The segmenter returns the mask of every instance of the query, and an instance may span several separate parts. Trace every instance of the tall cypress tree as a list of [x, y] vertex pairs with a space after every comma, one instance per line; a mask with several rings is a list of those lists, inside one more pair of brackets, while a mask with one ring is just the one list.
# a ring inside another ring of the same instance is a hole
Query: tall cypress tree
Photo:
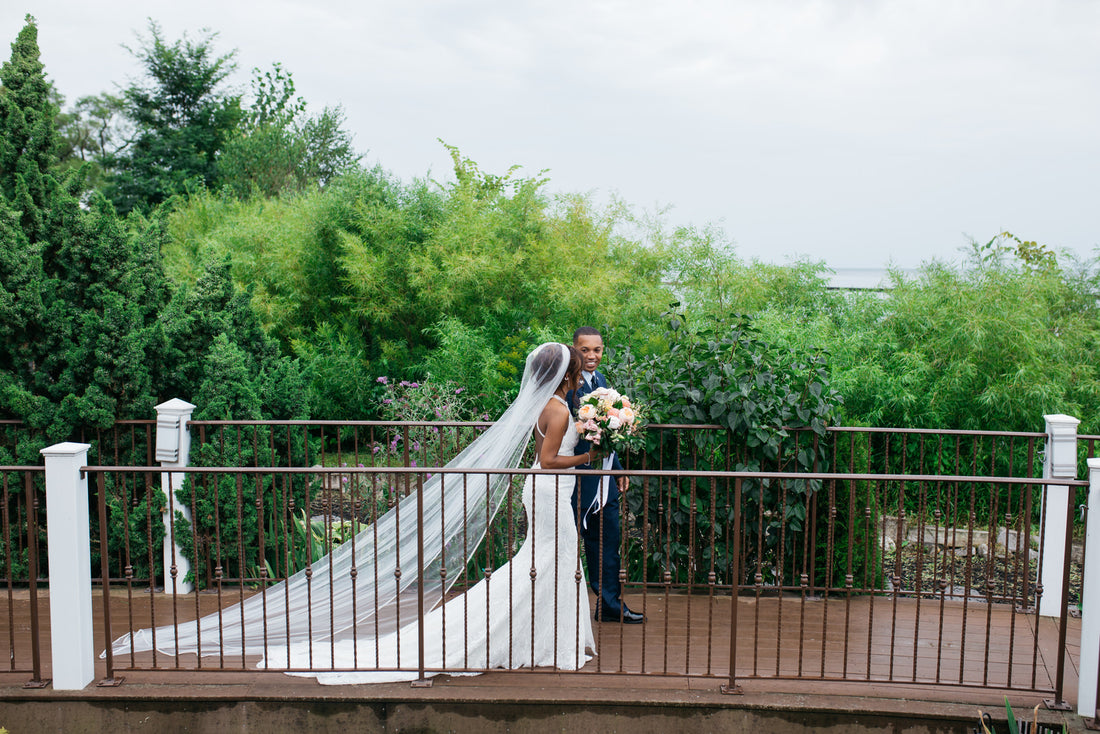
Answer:
[[155, 400], [149, 368], [154, 327], [167, 294], [159, 260], [159, 240], [156, 226], [124, 226], [105, 199], [94, 195], [88, 206], [80, 204], [81, 171], [72, 171], [62, 183], [52, 177], [58, 144], [57, 113], [39, 55], [35, 22], [31, 16], [13, 44], [11, 59], [0, 68], [0, 311], [6, 324], [0, 328], [0, 413], [24, 419], [32, 427], [45, 430], [44, 440], [73, 439], [77, 428], [109, 426], [116, 418], [150, 414]]
[[55, 120], [58, 112], [50, 97], [50, 85], [44, 74], [37, 41], [37, 29], [33, 17], [28, 14], [24, 27], [13, 44], [11, 58], [0, 69], [0, 191], [5, 199], [20, 215], [21, 228], [32, 245], [44, 239], [44, 211], [48, 209], [54, 183], [48, 172], [55, 162], [58, 143]]
[[26, 389], [36, 380], [41, 368], [46, 308], [52, 288], [45, 273], [43, 255], [46, 248], [46, 218], [56, 184], [48, 172], [54, 161], [55, 137], [53, 122], [56, 111], [49, 100], [49, 87], [40, 61], [35, 20], [28, 15], [26, 24], [13, 44], [11, 58], [0, 67], [0, 413], [21, 416], [41, 411], [47, 402]]

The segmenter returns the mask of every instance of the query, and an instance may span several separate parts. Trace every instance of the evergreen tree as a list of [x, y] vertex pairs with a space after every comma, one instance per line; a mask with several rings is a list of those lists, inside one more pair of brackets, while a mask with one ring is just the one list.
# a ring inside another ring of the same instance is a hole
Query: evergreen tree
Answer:
[[11, 58], [0, 69], [0, 191], [4, 198], [20, 215], [20, 225], [29, 242], [34, 245], [44, 238], [44, 212], [48, 209], [53, 181], [48, 172], [56, 160], [57, 140], [55, 126], [57, 108], [52, 102], [50, 85], [45, 76], [37, 42], [37, 29], [33, 16], [27, 15], [24, 27], [13, 44]]
[[0, 393], [14, 380], [25, 379], [34, 373], [36, 366], [36, 345], [40, 337], [39, 326], [44, 316], [43, 293], [45, 286], [41, 255], [44, 235], [43, 212], [48, 208], [48, 192], [53, 180], [45, 173], [53, 161], [52, 121], [54, 112], [49, 100], [49, 85], [44, 76], [37, 45], [37, 30], [32, 17], [27, 15], [27, 23], [12, 46], [11, 59], [0, 67], [0, 246]]
[[[108, 201], [95, 195], [85, 207], [79, 198], [84, 186], [80, 170], [71, 171], [61, 183], [53, 178], [59, 137], [56, 126], [57, 105], [40, 60], [34, 21], [30, 17], [13, 46], [11, 60], [0, 69], [0, 143], [4, 164], [0, 171], [0, 233], [4, 244], [0, 260], [0, 310], [5, 318], [0, 331], [0, 413], [23, 419], [30, 427], [44, 431], [43, 441], [69, 440], [78, 435], [78, 429], [110, 426], [118, 417], [150, 416], [156, 398], [152, 379], [155, 327], [167, 294], [159, 257], [161, 229], [152, 222], [135, 219], [129, 227], [119, 220]], [[29, 452], [25, 460], [38, 459]]]
[[158, 25], [151, 21], [145, 45], [132, 52], [144, 68], [146, 83], [131, 85], [123, 94], [125, 115], [134, 127], [135, 136], [130, 146], [119, 152], [103, 156], [101, 161], [109, 173], [108, 194], [120, 212], [146, 211], [174, 195], [213, 184], [217, 173], [217, 156], [236, 127], [241, 116], [239, 96], [222, 91], [223, 83], [234, 68], [234, 51], [217, 57], [212, 49], [216, 34], [206, 32], [197, 42], [184, 38], [172, 44], [166, 42]]
[[0, 414], [23, 416], [48, 413], [48, 399], [34, 393], [34, 384], [41, 379], [46, 313], [54, 289], [46, 274], [43, 258], [48, 246], [46, 218], [50, 211], [56, 184], [48, 172], [54, 161], [55, 138], [53, 122], [56, 111], [50, 100], [50, 86], [44, 74], [37, 43], [37, 30], [33, 17], [28, 15], [26, 24], [11, 47], [11, 58], [0, 67]]

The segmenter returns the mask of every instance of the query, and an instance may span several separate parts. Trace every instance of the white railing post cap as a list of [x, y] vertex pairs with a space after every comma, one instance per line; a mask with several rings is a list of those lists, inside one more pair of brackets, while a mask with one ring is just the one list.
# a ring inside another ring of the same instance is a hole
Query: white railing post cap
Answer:
[[181, 399], [174, 398], [154, 407], [159, 412], [170, 412], [187, 413], [193, 411], [197, 406]]
[[178, 463], [180, 457], [181, 443], [184, 439], [182, 430], [185, 417], [189, 417], [196, 406], [178, 398], [174, 398], [157, 406], [157, 423], [155, 453], [156, 460], [163, 463], [172, 464]]
[[40, 449], [40, 453], [45, 456], [74, 456], [91, 448], [91, 444], [72, 442], [63, 442]]
[[1046, 430], [1050, 438], [1046, 450], [1046, 459], [1049, 472], [1046, 476], [1053, 477], [1075, 477], [1077, 472], [1077, 427], [1080, 421], [1074, 417], [1062, 414], [1044, 415], [1046, 422]]
[[1068, 427], [1076, 428], [1076, 426], [1080, 424], [1080, 420], [1074, 417], [1064, 414], [1045, 414], [1044, 418], [1049, 426]]

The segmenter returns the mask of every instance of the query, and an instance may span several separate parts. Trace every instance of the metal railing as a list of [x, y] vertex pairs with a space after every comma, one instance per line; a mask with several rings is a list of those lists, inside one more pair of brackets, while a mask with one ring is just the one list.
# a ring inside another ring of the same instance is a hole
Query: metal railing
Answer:
[[[751, 457], [719, 426], [656, 425], [644, 452], [624, 458], [633, 488], [623, 497], [623, 586], [632, 606], [644, 607], [649, 621], [640, 627], [597, 625], [597, 658], [582, 672], [704, 676], [724, 679], [731, 690], [746, 677], [941, 684], [1048, 691], [1062, 699], [1067, 614], [1081, 596], [1082, 575], [1065, 574], [1065, 590], [1043, 589], [1036, 570], [1047, 554], [1043, 525], [1046, 484], [1071, 486], [1067, 533], [1083, 536], [1084, 516], [1075, 512], [1086, 483], [1039, 479], [1046, 434], [833, 427], [822, 436], [796, 431], [777, 457], [754, 472], [733, 472]], [[267, 589], [383, 513], [463, 448], [487, 423], [300, 421], [190, 421], [193, 461], [201, 466], [170, 470], [189, 477], [184, 486], [169, 488], [174, 502], [188, 508], [194, 521], [176, 521], [167, 532], [189, 559], [199, 593], [166, 594], [183, 580], [174, 563], [164, 572], [160, 547], [164, 540], [162, 476], [169, 470], [152, 465], [155, 421], [128, 421], [80, 436], [94, 446], [90, 454], [93, 543], [107, 630], [111, 634], [194, 618]], [[7, 467], [4, 499], [6, 559], [44, 548], [39, 506], [42, 495], [41, 467]], [[512, 491], [454, 592], [460, 591], [509, 558], [529, 530], [518, 495], [526, 470], [515, 470]], [[124, 661], [129, 669], [245, 670], [253, 662], [240, 658], [211, 662], [153, 656]], [[38, 585], [9, 563], [7, 617], [11, 641], [21, 594], [36, 595]], [[1041, 598], [1060, 593], [1062, 615], [1045, 622], [1033, 613]], [[24, 648], [10, 641], [12, 670], [26, 669]], [[33, 631], [32, 678], [40, 680], [39, 631]], [[4, 424], [4, 446], [30, 436]], [[1097, 436], [1081, 436], [1079, 444], [1091, 457]], [[1057, 670], [1045, 665], [1057, 644]], [[1078, 567], [1066, 546], [1066, 567]]]
[[[1043, 473], [1039, 462], [1048, 436], [1042, 433], [851, 427], [829, 427], [822, 438], [809, 431], [794, 431], [786, 446], [774, 459], [753, 465], [749, 450], [728, 431], [717, 425], [656, 424], [647, 427], [648, 442], [645, 451], [623, 457], [623, 464], [630, 469], [669, 471], [726, 471], [748, 468], [760, 471], [925, 475], [951, 475], [1038, 478]], [[317, 467], [440, 466], [453, 457], [490, 424], [474, 422], [288, 421], [191, 421], [194, 464], [214, 466], [313, 466]], [[918, 493], [902, 493], [903, 503], [892, 505], [892, 514], [920, 515]], [[992, 512], [991, 500], [1004, 510], [1009, 497], [1001, 495], [977, 498], [975, 510], [980, 513]], [[330, 487], [313, 500], [313, 512], [322, 513]], [[1082, 576], [1073, 574], [1073, 597], [1080, 598]], [[626, 509], [637, 514], [640, 506], [631, 502]], [[1030, 515], [1033, 524], [1038, 525], [1038, 514]], [[1083, 516], [1076, 525], [1082, 535]], [[525, 457], [524, 465], [530, 465], [532, 457]]]
[[[1068, 573], [1063, 589], [1043, 590], [1036, 571], [1046, 551], [1042, 535], [1034, 539], [1033, 524], [1044, 513], [1042, 487], [1052, 484], [1082, 486], [1080, 481], [966, 475], [700, 471], [627, 467], [632, 486], [622, 502], [624, 596], [649, 617], [643, 626], [597, 624], [597, 657], [582, 672], [722, 678], [731, 691], [746, 677], [954, 685], [1050, 692], [1062, 700], [1070, 589]], [[176, 540], [191, 560], [203, 592], [187, 595], [161, 594], [153, 575], [134, 572], [143, 562], [154, 568], [152, 555], [109, 557], [105, 533], [99, 532], [103, 600], [107, 640], [143, 627], [192, 619], [263, 591], [371, 522], [430, 474], [487, 474], [430, 467], [349, 467], [194, 467], [177, 470], [189, 478], [175, 495], [190, 506], [192, 518], [218, 507], [203, 526], [216, 532], [200, 539], [200, 528]], [[474, 583], [511, 556], [529, 528], [518, 503], [520, 485], [531, 470], [514, 470], [505, 506], [453, 592]], [[119, 490], [148, 507], [158, 506], [157, 467], [87, 466], [104, 527], [111, 494]], [[140, 653], [108, 661], [108, 671], [202, 668], [207, 671], [252, 669], [257, 660], [237, 655], [211, 660]], [[1061, 594], [1063, 614], [1046, 629], [1032, 611], [1044, 594]], [[150, 521], [139, 539], [126, 523], [120, 547], [145, 549], [158, 544]], [[484, 668], [449, 665], [433, 672], [478, 672]], [[1058, 646], [1054, 671], [1039, 652]], [[203, 506], [203, 493], [221, 499]]]
[[[45, 557], [43, 507], [40, 500], [44, 471], [43, 467], [16, 466], [0, 466], [0, 561], [0, 572], [3, 584], [0, 629], [8, 649], [6, 672], [32, 674], [25, 688], [43, 688], [49, 681], [43, 678], [42, 655], [43, 636], [42, 605], [39, 596], [39, 584], [46, 580], [42, 561]], [[18, 634], [25, 625], [29, 625], [29, 635]]]
[[[108, 428], [81, 428], [70, 440], [90, 444], [89, 458], [99, 463], [119, 465], [147, 465], [154, 461], [153, 448], [156, 420], [117, 420]], [[27, 426], [22, 420], [0, 419], [0, 458], [6, 453], [11, 457], [18, 457], [24, 464], [37, 465], [41, 460], [38, 450], [52, 443], [46, 437], [45, 431]]]

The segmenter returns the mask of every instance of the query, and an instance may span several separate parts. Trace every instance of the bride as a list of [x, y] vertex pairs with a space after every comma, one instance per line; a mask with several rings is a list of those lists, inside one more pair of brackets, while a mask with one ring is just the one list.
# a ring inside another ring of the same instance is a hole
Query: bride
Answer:
[[[420, 678], [421, 654], [419, 643], [422, 628], [424, 674], [506, 668], [552, 666], [560, 670], [579, 670], [591, 657], [594, 647], [588, 594], [570, 499], [576, 479], [568, 474], [528, 474], [522, 497], [528, 520], [528, 535], [512, 559], [461, 594], [442, 604], [442, 598], [459, 575], [447, 569], [463, 568], [507, 494], [509, 479], [533, 434], [536, 450], [535, 469], [564, 470], [591, 461], [591, 455], [572, 455], [578, 438], [564, 396], [579, 385], [582, 363], [576, 350], [564, 344], [547, 343], [529, 353], [518, 397], [489, 429], [423, 485], [422, 517], [415, 492], [343, 545], [291, 577], [236, 605], [191, 622], [141, 630], [114, 641], [111, 652], [119, 656], [154, 649], [169, 655], [260, 655], [258, 667], [285, 669], [289, 674], [316, 677], [323, 685], [411, 680]], [[472, 469], [495, 473], [454, 471]]]

